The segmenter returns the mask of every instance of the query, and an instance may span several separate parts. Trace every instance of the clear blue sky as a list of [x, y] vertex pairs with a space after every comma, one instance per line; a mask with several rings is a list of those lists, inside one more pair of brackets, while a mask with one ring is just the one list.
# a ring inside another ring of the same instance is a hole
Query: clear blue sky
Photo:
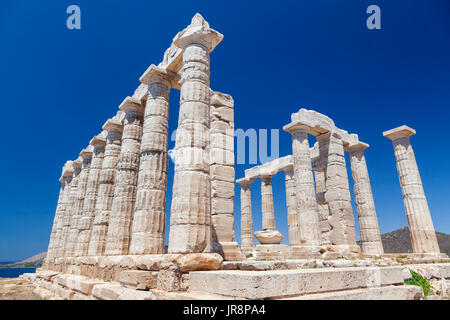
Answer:
[[[290, 121], [290, 114], [303, 107], [314, 109], [331, 117], [339, 127], [358, 134], [361, 140], [371, 145], [366, 154], [381, 232], [385, 233], [407, 225], [391, 142], [382, 136], [383, 131], [406, 123], [418, 131], [412, 141], [436, 231], [450, 233], [449, 198], [450, 194], [449, 143], [448, 139], [450, 92], [450, 2], [445, 0], [399, 1], [324, 1], [173, 1], [1, 0], [0, 5], [0, 57], [2, 110], [0, 172], [0, 260], [18, 260], [46, 250], [60, 186], [58, 181], [64, 161], [77, 158], [79, 152], [100, 129], [104, 121], [115, 113], [120, 102], [138, 86], [140, 76], [151, 63], [159, 63], [173, 36], [185, 27], [196, 12], [200, 12], [213, 28], [224, 34], [224, 40], [211, 55], [211, 88], [234, 96], [236, 128], [280, 128]], [[281, 172], [273, 181], [277, 227], [287, 238], [287, 223], [283, 176]], [[81, 30], [67, 30], [66, 25], [66, 7], [72, 4], [80, 5], [82, 15]], [[373, 3], [381, 7], [381, 30], [367, 30], [365, 9]], [[259, 181], [252, 186], [255, 231], [261, 228], [259, 186]], [[171, 90], [170, 130], [175, 129], [178, 117], [179, 92]], [[289, 133], [280, 132], [280, 156], [292, 153]], [[240, 210], [238, 185], [236, 191], [236, 238], [239, 238]], [[237, 165], [236, 178], [243, 177], [243, 170], [253, 165]], [[168, 209], [170, 205], [172, 177], [169, 178]]]

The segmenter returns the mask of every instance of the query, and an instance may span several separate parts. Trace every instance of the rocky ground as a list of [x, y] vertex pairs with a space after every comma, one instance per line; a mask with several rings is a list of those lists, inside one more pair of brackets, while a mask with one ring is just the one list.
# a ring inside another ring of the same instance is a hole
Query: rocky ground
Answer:
[[28, 281], [18, 278], [0, 278], [0, 300], [42, 300], [42, 298], [33, 292], [35, 290], [36, 286], [32, 284]]

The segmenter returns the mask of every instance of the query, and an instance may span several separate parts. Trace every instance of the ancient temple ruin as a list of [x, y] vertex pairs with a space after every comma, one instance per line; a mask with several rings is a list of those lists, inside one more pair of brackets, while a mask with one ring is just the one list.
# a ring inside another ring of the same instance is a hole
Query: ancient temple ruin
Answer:
[[[329, 117], [312, 110], [302, 109], [292, 114], [290, 121], [283, 129], [292, 135], [292, 154], [246, 170], [244, 177], [235, 180], [234, 161], [234, 99], [229, 95], [210, 89], [210, 54], [224, 37], [197, 13], [190, 25], [176, 35], [160, 63], [151, 65], [139, 79], [141, 83], [132, 96], [126, 97], [120, 105], [116, 114], [105, 122], [100, 133], [92, 138], [76, 160], [65, 162], [60, 180], [61, 186], [46, 260], [34, 279], [37, 283], [71, 299], [111, 298], [150, 299], [168, 298], [164, 293], [198, 292], [246, 298], [261, 298], [300, 295], [300, 291], [246, 293], [246, 285], [257, 275], [232, 270], [251, 270], [248, 261], [275, 261], [272, 268], [301, 269], [306, 265], [298, 261], [324, 261], [338, 259], [360, 259], [384, 254], [364, 150], [370, 146], [336, 125]], [[417, 257], [447, 258], [439, 250], [433, 225], [409, 138], [415, 131], [406, 125], [383, 133], [394, 142], [395, 154], [414, 251]], [[288, 229], [289, 235], [282, 235], [276, 228], [271, 177], [281, 171], [285, 173]], [[169, 95], [172, 88], [180, 90], [179, 118], [174, 151], [175, 164], [173, 186], [168, 186]], [[262, 230], [254, 229], [250, 186], [257, 179], [261, 180]], [[234, 237], [234, 199], [236, 182], [240, 185], [241, 240], [240, 246]], [[357, 244], [353, 211], [345, 158], [345, 152], [349, 154], [361, 244]], [[167, 187], [172, 188], [170, 226], [165, 226]], [[377, 269], [354, 269], [347, 272], [359, 272], [378, 275]], [[387, 284], [398, 284], [403, 273], [393, 269], [398, 279]], [[308, 141], [308, 135], [313, 135], [317, 141], [311, 148]], [[307, 279], [304, 270], [295, 275]], [[167, 249], [164, 242], [167, 231], [169, 236]], [[291, 281], [281, 273], [280, 281]], [[354, 282], [354, 288], [367, 287]], [[289, 244], [280, 244], [285, 236]], [[407, 295], [413, 291], [402, 288]], [[260, 266], [261, 272], [270, 272]]]

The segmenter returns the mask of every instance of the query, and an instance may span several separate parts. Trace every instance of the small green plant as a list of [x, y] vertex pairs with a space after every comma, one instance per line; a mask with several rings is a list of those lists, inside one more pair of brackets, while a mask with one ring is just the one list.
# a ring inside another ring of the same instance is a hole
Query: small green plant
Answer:
[[247, 259], [253, 257], [253, 254], [251, 253], [247, 254], [246, 257]]
[[408, 270], [412, 273], [412, 278], [404, 281], [405, 284], [409, 285], [413, 285], [422, 287], [425, 296], [431, 295], [433, 287], [428, 280], [424, 279], [421, 275], [414, 271], [410, 269]]
[[317, 263], [315, 259], [313, 262], [313, 268], [317, 268]]

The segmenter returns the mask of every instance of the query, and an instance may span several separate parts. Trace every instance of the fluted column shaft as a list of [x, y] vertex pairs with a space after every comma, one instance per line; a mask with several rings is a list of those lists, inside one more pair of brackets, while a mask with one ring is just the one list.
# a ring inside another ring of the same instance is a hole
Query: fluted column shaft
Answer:
[[329, 234], [331, 227], [328, 220], [329, 218], [329, 209], [328, 204], [325, 199], [326, 187], [326, 183], [325, 172], [324, 168], [320, 167], [321, 161], [320, 159], [317, 161], [315, 161], [314, 170], [314, 174], [316, 186], [316, 196], [318, 208], [319, 220], [320, 229], [322, 237], [322, 244], [327, 245], [331, 244], [329, 238]]
[[63, 232], [64, 220], [67, 220], [67, 216], [70, 214], [70, 210], [67, 210], [70, 198], [71, 190], [71, 184], [73, 176], [73, 169], [65, 178], [65, 186], [62, 204], [61, 209], [61, 217], [58, 222], [55, 238], [55, 247], [56, 257], [64, 257], [64, 234]]
[[88, 255], [93, 256], [100, 256], [104, 254], [106, 246], [107, 234], [111, 209], [114, 195], [114, 191], [116, 171], [117, 162], [121, 147], [122, 129], [122, 124], [118, 121], [109, 119], [103, 127], [107, 132], [106, 144], [105, 148], [104, 157], [100, 174], [98, 192], [95, 208], [95, 214], [90, 242], [89, 241]]
[[73, 178], [71, 184], [71, 188], [69, 197], [69, 201], [66, 208], [66, 214], [63, 220], [62, 239], [63, 239], [62, 243], [63, 247], [63, 256], [66, 257], [71, 256], [71, 251], [69, 247], [70, 238], [70, 232], [74, 226], [76, 210], [75, 206], [77, 201], [78, 188], [79, 182], [79, 175], [80, 177], [82, 163], [78, 160], [73, 162], [74, 171]]
[[166, 212], [165, 214], [168, 167], [168, 128], [169, 106], [170, 83], [168, 78], [163, 72], [152, 66], [147, 78], [148, 92], [144, 119], [142, 140], [140, 152], [140, 161], [135, 209], [133, 218], [130, 248], [130, 254], [159, 254], [164, 253], [164, 239]]
[[181, 75], [181, 84], [179, 117], [175, 148], [175, 170], [172, 197], [169, 240], [168, 253], [180, 253], [211, 252], [212, 237], [211, 232], [211, 188], [209, 158], [209, 132], [210, 124], [209, 51], [204, 45], [190, 41], [184, 45], [183, 64]]
[[363, 254], [372, 255], [380, 255], [384, 253], [376, 212], [367, 166], [364, 153], [364, 149], [369, 145], [364, 145], [360, 143], [356, 146], [350, 148], [349, 152], [353, 181], [355, 201], [357, 209], [358, 221], [359, 225], [361, 246]]
[[88, 153], [83, 153], [79, 155], [83, 157], [81, 171], [78, 178], [78, 186], [73, 204], [71, 219], [70, 225], [71, 225], [66, 246], [66, 256], [74, 256], [76, 244], [78, 240], [79, 230], [79, 221], [82, 215], [84, 200], [86, 193], [89, 174], [90, 165], [92, 156], [92, 152]]
[[329, 233], [329, 241], [334, 245], [347, 245], [356, 246], [356, 240], [355, 225], [351, 203], [351, 197], [349, 185], [345, 157], [345, 153], [342, 139], [340, 134], [328, 132], [317, 137], [319, 144], [319, 152], [321, 157], [326, 159], [325, 178], [326, 189], [325, 194], [325, 199], [328, 204], [329, 212], [329, 216], [328, 221], [330, 225], [331, 229]]
[[274, 210], [273, 197], [272, 184], [271, 180], [272, 176], [261, 176], [261, 189], [262, 223], [262, 227], [263, 231], [275, 231], [275, 221]]
[[57, 229], [59, 221], [62, 217], [61, 217], [64, 194], [65, 186], [65, 179], [61, 178], [60, 180], [61, 184], [55, 215], [53, 223], [52, 228], [50, 239], [47, 252], [46, 261], [49, 261], [56, 257], [56, 243]]
[[97, 136], [92, 139], [90, 143], [93, 147], [93, 153], [88, 178], [85, 197], [83, 205], [82, 215], [79, 220], [78, 228], [79, 232], [78, 239], [74, 252], [74, 256], [86, 256], [88, 252], [89, 243], [91, 236], [97, 198], [100, 174], [103, 162], [106, 139], [99, 136]]
[[292, 245], [300, 245], [301, 243], [300, 230], [297, 207], [296, 185], [295, 178], [293, 167], [285, 170], [285, 181], [286, 197], [286, 201], [288, 217], [288, 222], [289, 244]]
[[384, 135], [393, 141], [397, 168], [402, 191], [404, 204], [409, 226], [413, 251], [416, 253], [439, 253], [440, 251], [435, 232], [428, 205], [417, 164], [409, 136], [415, 133], [414, 129], [403, 126], [384, 133]]
[[125, 112], [121, 151], [118, 159], [114, 191], [114, 197], [109, 222], [105, 255], [117, 255], [128, 254], [129, 249], [131, 221], [135, 203], [137, 186], [141, 142], [142, 136], [143, 114], [143, 107], [139, 101], [128, 98], [121, 104], [121, 110]]
[[250, 189], [251, 181], [247, 182], [243, 181], [244, 182], [239, 182], [241, 186], [241, 195], [240, 199], [241, 203], [241, 247], [244, 251], [247, 250], [252, 250], [254, 245], [253, 240], [253, 225], [252, 216], [251, 193], [251, 187]]
[[288, 129], [292, 136], [292, 142], [293, 160], [296, 188], [297, 206], [300, 230], [301, 241], [302, 245], [321, 245], [321, 237], [318, 218], [316, 196], [314, 186], [314, 182], [308, 138], [309, 128], [301, 125], [299, 126], [294, 126]]

